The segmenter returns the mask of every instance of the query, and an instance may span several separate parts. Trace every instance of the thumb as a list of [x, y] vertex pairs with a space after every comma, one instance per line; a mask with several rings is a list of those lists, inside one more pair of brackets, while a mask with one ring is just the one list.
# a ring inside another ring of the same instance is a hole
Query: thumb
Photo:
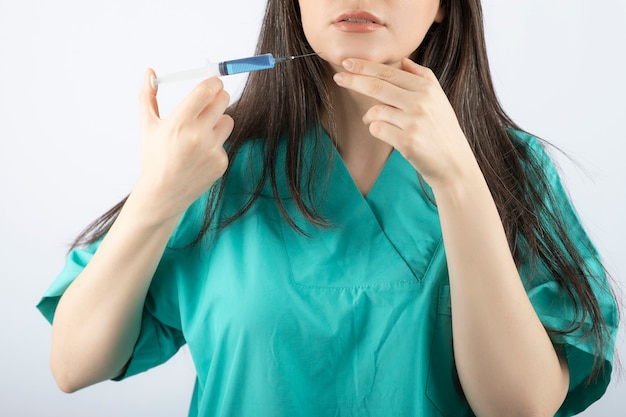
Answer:
[[156, 78], [156, 74], [152, 69], [148, 68], [145, 73], [144, 80], [141, 90], [139, 99], [140, 103], [140, 112], [142, 124], [144, 126], [151, 123], [155, 120], [160, 118], [159, 113], [158, 105], [156, 97], [157, 91], [157, 87], [154, 81]]

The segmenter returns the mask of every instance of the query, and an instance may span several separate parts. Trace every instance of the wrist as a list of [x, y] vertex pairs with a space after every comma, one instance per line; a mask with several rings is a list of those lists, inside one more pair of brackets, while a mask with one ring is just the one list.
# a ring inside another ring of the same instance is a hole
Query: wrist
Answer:
[[464, 201], [470, 198], [487, 194], [491, 199], [491, 194], [485, 179], [477, 163], [471, 168], [466, 170], [460, 175], [458, 175], [453, 178], [449, 178], [444, 181], [437, 181], [430, 185], [437, 202], [450, 202], [454, 204], [460, 204]]
[[149, 184], [140, 180], [133, 189], [124, 207], [124, 210], [128, 216], [132, 217], [134, 222], [149, 228], [157, 228], [164, 226], [169, 228], [176, 225], [188, 207], [174, 201], [165, 194]]

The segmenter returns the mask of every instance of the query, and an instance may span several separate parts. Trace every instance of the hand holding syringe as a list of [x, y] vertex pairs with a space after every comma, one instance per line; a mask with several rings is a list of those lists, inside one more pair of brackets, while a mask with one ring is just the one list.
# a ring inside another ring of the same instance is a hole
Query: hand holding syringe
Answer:
[[[286, 62], [305, 56], [311, 56], [316, 54], [275, 58], [269, 54], [214, 64], [209, 64], [204, 67], [155, 78], [153, 69], [147, 70], [140, 98], [142, 137], [142, 174], [133, 192], [141, 207], [160, 207], [157, 214], [168, 221], [180, 216], [223, 175], [228, 166], [228, 156], [223, 146], [234, 128], [234, 120], [226, 111], [230, 103], [230, 97], [224, 89], [224, 83], [215, 76], [249, 72], [273, 68], [277, 63]], [[161, 118], [157, 97], [157, 84], [186, 80], [200, 77], [204, 78], [169, 115]]]
[[206, 78], [214, 76], [222, 76], [256, 71], [274, 68], [275, 64], [286, 62], [299, 58], [317, 55], [317, 53], [313, 53], [304, 55], [273, 58], [275, 57], [271, 54], [260, 55], [217, 63], [210, 63], [203, 67], [169, 74], [159, 77], [154, 80], [154, 85], [200, 78]]

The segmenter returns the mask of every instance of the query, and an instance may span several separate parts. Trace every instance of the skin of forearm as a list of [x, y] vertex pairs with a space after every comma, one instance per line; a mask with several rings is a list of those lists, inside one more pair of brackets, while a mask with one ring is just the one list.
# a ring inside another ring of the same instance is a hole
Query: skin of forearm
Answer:
[[483, 176], [476, 172], [473, 176], [456, 185], [433, 189], [438, 206], [449, 271], [452, 313], [453, 342], [456, 366], [462, 387], [471, 406], [478, 416], [553, 416], [566, 396], [569, 380], [568, 369], [564, 360], [559, 358], [527, 295], [512, 257], [498, 212]]
[[163, 215], [154, 203], [150, 205], [140, 190], [136, 190], [130, 196], [115, 222], [88, 265], [68, 288], [60, 299], [53, 322], [50, 363], [52, 372], [59, 386], [63, 391], [72, 392], [90, 385], [119, 375], [130, 357], [139, 333], [144, 302], [151, 280], [170, 237], [181, 215]]

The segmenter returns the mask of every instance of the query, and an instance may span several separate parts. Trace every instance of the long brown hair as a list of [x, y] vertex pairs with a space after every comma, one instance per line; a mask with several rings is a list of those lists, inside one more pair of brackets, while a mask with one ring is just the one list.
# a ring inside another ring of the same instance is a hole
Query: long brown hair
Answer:
[[[511, 137], [509, 129], [521, 130], [505, 113], [499, 103], [492, 83], [486, 51], [480, 0], [444, 0], [440, 3], [447, 13], [442, 23], [434, 23], [423, 42], [410, 58], [432, 69], [449, 98], [495, 200], [515, 262], [518, 266], [529, 259], [548, 268], [554, 279], [576, 307], [575, 318], [567, 329], [547, 329], [551, 334], [564, 335], [581, 329], [586, 320], [593, 324], [584, 336], [593, 338], [596, 353], [595, 374], [601, 370], [602, 355], [610, 334], [592, 287], [594, 279], [602, 280], [588, 269], [581, 253], [567, 233], [567, 226], [555, 208], [559, 206], [551, 200], [552, 193], [543, 169], [525, 145]], [[227, 218], [217, 218], [216, 203], [222, 200], [230, 169], [209, 193], [206, 216], [194, 243], [199, 243], [211, 228], [224, 228], [247, 212], [258, 198], [263, 188], [269, 183], [279, 208], [287, 222], [297, 229], [293, 219], [288, 215], [278, 191], [277, 170], [284, 170], [292, 200], [305, 218], [321, 227], [328, 225], [311, 204], [315, 185], [305, 179], [317, 177], [310, 171], [319, 168], [305, 161], [302, 139], [306, 133], [319, 128], [323, 116], [332, 138], [334, 130], [329, 67], [319, 57], [294, 61], [271, 70], [251, 73], [241, 96], [227, 111], [235, 119], [235, 128], [226, 145], [231, 161], [248, 140], [262, 138], [264, 160], [261, 175], [255, 189], [237, 213]], [[312, 52], [302, 29], [298, 0], [269, 0], [257, 47], [257, 53], [272, 53], [276, 56], [300, 55]], [[91, 243], [99, 239], [107, 232], [123, 205], [122, 201], [81, 233], [73, 246]], [[280, 140], [286, 140], [285, 166], [278, 166]], [[599, 281], [599, 287], [605, 289], [612, 297], [611, 290]]]

